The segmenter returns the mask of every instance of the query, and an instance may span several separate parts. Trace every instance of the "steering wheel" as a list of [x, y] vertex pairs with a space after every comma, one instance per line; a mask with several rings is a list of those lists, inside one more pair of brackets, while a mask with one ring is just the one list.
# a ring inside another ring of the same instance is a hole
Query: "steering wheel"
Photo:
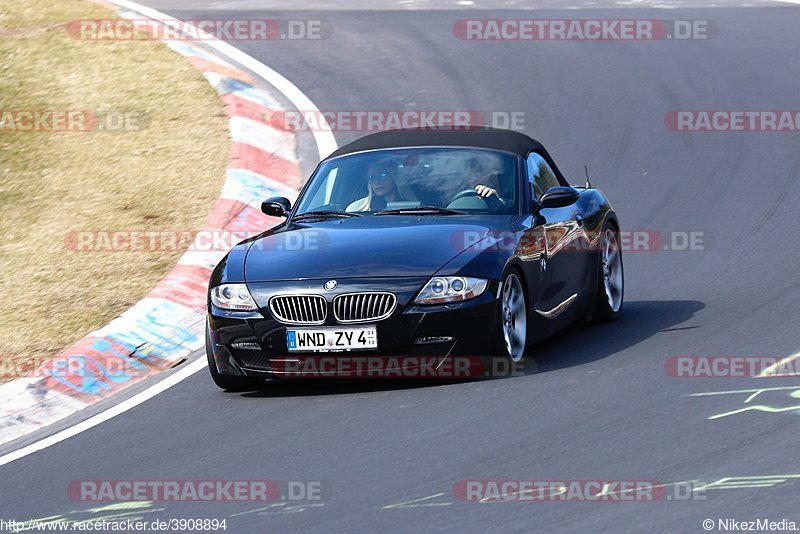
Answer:
[[451, 204], [457, 200], [462, 198], [471, 197], [477, 197], [484, 201], [490, 208], [494, 208], [498, 207], [501, 203], [499, 199], [494, 195], [487, 197], [480, 196], [475, 189], [468, 189], [460, 192], [455, 195], [450, 202]]

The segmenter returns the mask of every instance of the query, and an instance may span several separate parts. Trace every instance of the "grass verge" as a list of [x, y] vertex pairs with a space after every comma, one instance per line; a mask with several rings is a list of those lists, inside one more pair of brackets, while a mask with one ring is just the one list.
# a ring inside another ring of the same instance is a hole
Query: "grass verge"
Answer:
[[[15, 362], [34, 362], [49, 358], [124, 311], [147, 293], [174, 264], [183, 251], [154, 251], [79, 252], [68, 246], [66, 236], [81, 230], [199, 230], [222, 186], [228, 155], [228, 128], [223, 106], [212, 87], [187, 60], [156, 41], [82, 41], [71, 38], [66, 25], [76, 19], [117, 19], [115, 12], [83, 0], [0, 0], [0, 111], [17, 123], [0, 124], [0, 281], [7, 309], [0, 324], [0, 382], [14, 377]], [[106, 126], [111, 119], [123, 117], [127, 125], [113, 124], [113, 131], [19, 131], [21, 111], [61, 111], [83, 110]]]

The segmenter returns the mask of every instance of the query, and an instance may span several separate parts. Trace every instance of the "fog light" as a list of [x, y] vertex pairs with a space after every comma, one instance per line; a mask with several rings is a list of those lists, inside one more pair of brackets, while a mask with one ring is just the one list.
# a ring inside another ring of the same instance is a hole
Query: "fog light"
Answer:
[[454, 337], [444, 336], [440, 336], [436, 337], [420, 337], [415, 340], [413, 344], [420, 344], [418, 345], [426, 344], [430, 344], [450, 342], [454, 341]]
[[261, 347], [257, 343], [251, 342], [238, 342], [230, 344], [233, 349], [249, 350], [261, 350]]

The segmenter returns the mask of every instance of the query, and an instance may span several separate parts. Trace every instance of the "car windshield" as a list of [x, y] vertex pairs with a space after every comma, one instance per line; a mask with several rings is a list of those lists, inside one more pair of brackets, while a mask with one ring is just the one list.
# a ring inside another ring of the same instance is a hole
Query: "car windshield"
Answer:
[[517, 156], [505, 152], [483, 149], [442, 147], [377, 150], [342, 156], [323, 163], [313, 177], [311, 183], [299, 203], [296, 215], [311, 212], [325, 212], [364, 213], [390, 215], [410, 213], [425, 215], [452, 215], [461, 213], [508, 214], [516, 212], [519, 193]]

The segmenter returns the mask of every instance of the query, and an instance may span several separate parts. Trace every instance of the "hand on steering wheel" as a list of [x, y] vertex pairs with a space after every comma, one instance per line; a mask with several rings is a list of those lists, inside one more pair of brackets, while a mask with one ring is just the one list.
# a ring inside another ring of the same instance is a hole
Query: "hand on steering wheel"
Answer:
[[487, 186], [483, 185], [476, 185], [475, 190], [480, 197], [487, 199], [490, 197], [495, 197], [500, 200], [500, 196], [497, 191], [497, 190]]
[[[466, 197], [477, 197], [484, 201], [491, 209], [495, 209], [505, 204], [495, 189], [480, 185], [473, 189], [469, 189], [462, 191], [455, 195], [451, 201], [451, 203], [459, 199]], [[485, 188], [485, 192], [477, 190], [480, 188]]]

